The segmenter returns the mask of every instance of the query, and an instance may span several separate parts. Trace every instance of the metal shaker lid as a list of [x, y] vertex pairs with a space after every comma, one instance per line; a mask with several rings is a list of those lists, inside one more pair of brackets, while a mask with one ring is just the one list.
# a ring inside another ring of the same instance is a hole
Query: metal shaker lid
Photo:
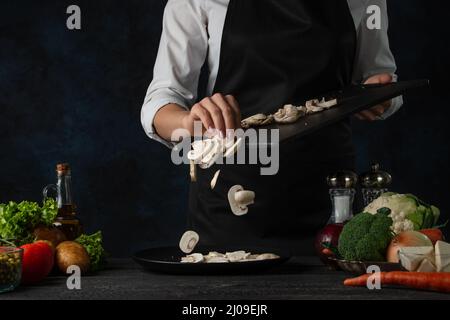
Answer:
[[365, 173], [361, 174], [360, 178], [361, 184], [364, 188], [380, 188], [378, 189], [387, 188], [392, 182], [392, 178], [390, 174], [380, 169], [380, 165], [378, 164], [374, 164], [371, 166], [371, 170]]
[[339, 171], [327, 177], [327, 182], [328, 184], [331, 188], [346, 189], [354, 188], [357, 184], [358, 178], [357, 174], [351, 171]]

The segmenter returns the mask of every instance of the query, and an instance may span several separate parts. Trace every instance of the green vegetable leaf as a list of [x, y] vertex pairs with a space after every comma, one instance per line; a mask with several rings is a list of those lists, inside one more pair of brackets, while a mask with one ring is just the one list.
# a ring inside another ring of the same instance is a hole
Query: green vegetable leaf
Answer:
[[431, 209], [433, 213], [434, 217], [434, 224], [435, 226], [438, 222], [440, 216], [440, 212], [439, 208], [435, 207], [436, 206], [431, 205]]
[[106, 262], [106, 253], [103, 247], [102, 241], [103, 242], [101, 230], [91, 235], [84, 234], [79, 237], [75, 241], [81, 244], [87, 251], [90, 258], [90, 271], [95, 272], [101, 270], [104, 266]]
[[35, 202], [24, 201], [19, 203], [11, 202], [7, 204], [0, 204], [0, 238], [7, 239], [14, 242], [18, 245], [34, 241], [34, 237], [32, 233], [34, 228], [39, 225], [43, 225], [48, 226], [52, 224], [57, 215], [57, 205], [54, 199], [49, 199], [41, 206]]
[[424, 216], [424, 222], [422, 226], [422, 229], [426, 229], [433, 228], [433, 227], [435, 224], [435, 217], [432, 210], [431, 209], [427, 211], [426, 212]]
[[417, 211], [416, 212], [409, 214], [407, 219], [411, 221], [414, 225], [414, 230], [417, 231], [422, 229], [422, 227], [424, 220], [424, 216], [421, 212]]

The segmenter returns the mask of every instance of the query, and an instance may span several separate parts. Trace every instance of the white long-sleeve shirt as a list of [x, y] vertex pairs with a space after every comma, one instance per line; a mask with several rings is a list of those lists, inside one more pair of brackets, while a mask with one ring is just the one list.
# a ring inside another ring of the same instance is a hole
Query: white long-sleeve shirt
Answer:
[[[142, 124], [148, 136], [169, 146], [173, 145], [158, 136], [153, 125], [155, 115], [161, 108], [172, 102], [188, 110], [196, 102], [199, 77], [203, 64], [207, 61], [210, 71], [207, 86], [207, 94], [211, 95], [215, 84], [219, 68], [222, 36], [229, 0], [169, 0], [164, 12], [163, 29], [154, 70], [154, 77], [148, 89], [141, 112], [141, 118]], [[347, 0], [357, 31], [357, 49], [353, 79], [354, 83], [361, 83], [372, 75], [383, 73], [391, 73], [396, 81], [396, 63], [389, 46], [388, 31], [388, 20], [386, 0]], [[381, 29], [369, 30], [366, 22], [368, 18], [367, 9], [369, 5], [377, 5], [381, 10]], [[392, 107], [382, 116], [383, 120], [396, 112], [402, 105], [402, 97], [393, 100]]]

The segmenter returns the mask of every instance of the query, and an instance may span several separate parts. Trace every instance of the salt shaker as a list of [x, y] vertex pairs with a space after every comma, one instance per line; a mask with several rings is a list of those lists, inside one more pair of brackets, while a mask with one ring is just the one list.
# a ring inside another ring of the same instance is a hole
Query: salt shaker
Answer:
[[356, 174], [350, 171], [341, 171], [327, 177], [327, 182], [330, 187], [329, 193], [330, 193], [332, 204], [332, 209], [330, 218], [324, 228], [317, 233], [315, 241], [315, 249], [317, 254], [324, 264], [333, 269], [337, 269], [336, 261], [330, 259], [330, 255], [324, 252], [324, 248], [337, 248], [340, 234], [344, 227], [345, 223], [349, 221], [353, 216], [352, 210], [355, 193], [355, 188], [358, 178]]
[[327, 182], [330, 187], [330, 193], [332, 204], [332, 214], [329, 223], [333, 223], [338, 224], [345, 223], [353, 217], [353, 210], [352, 212], [354, 198], [355, 194], [355, 187], [358, 180], [358, 176], [354, 172], [350, 171], [341, 171], [331, 175], [327, 178]]

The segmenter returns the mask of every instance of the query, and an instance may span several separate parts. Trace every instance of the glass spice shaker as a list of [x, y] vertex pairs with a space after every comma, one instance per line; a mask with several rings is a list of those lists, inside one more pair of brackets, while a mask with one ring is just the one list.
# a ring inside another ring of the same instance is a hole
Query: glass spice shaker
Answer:
[[324, 253], [327, 244], [328, 245], [333, 248], [337, 248], [340, 234], [346, 222], [348, 222], [353, 216], [353, 205], [355, 193], [356, 193], [355, 188], [359, 177], [352, 171], [341, 171], [327, 177], [327, 182], [330, 187], [329, 193], [331, 197], [332, 205], [331, 215], [326, 226], [321, 230], [318, 233], [315, 240], [315, 246], [316, 252], [322, 262], [332, 268], [336, 269], [335, 261], [328, 259], [330, 256]]
[[355, 187], [358, 181], [358, 176], [354, 172], [350, 171], [341, 171], [327, 178], [328, 185], [330, 186], [330, 193], [332, 204], [332, 214], [329, 223], [342, 224], [350, 220], [353, 216], [353, 205], [354, 197], [356, 192]]
[[365, 173], [361, 174], [360, 179], [361, 184], [362, 188], [362, 192], [365, 206], [369, 205], [373, 201], [382, 195], [383, 193], [388, 192], [388, 187], [392, 182], [392, 178], [390, 174], [380, 169], [380, 165], [378, 163], [371, 165], [371, 170]]

